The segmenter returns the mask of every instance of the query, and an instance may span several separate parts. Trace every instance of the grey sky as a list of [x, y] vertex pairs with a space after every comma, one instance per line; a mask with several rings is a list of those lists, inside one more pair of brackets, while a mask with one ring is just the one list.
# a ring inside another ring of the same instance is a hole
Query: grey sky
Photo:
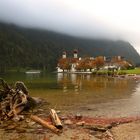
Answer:
[[79, 36], [99, 37], [103, 37], [117, 39], [124, 39], [129, 41], [138, 51], [140, 54], [140, 42], [139, 38], [140, 34], [140, 7], [139, 9], [140, 1], [138, 0], [0, 0], [0, 20], [2, 20], [18, 24], [19, 25], [43, 28]]

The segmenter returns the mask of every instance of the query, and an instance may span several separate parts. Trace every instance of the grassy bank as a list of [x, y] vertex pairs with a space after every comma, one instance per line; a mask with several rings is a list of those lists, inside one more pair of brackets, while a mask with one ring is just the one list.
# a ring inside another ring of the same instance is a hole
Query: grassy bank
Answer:
[[128, 70], [124, 70], [114, 71], [116, 72], [105, 70], [101, 70], [93, 72], [93, 74], [100, 75], [112, 75], [116, 74], [120, 75], [129, 74], [140, 74], [140, 68], [137, 68]]
[[121, 73], [132, 74], [140, 74], [140, 68], [134, 68], [136, 69], [126, 70], [122, 70], [118, 71]]

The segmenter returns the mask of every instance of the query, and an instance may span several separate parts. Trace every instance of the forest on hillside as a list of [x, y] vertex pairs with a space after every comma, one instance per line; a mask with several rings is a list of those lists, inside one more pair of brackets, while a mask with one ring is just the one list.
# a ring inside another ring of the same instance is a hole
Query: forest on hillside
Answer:
[[30, 69], [46, 69], [49, 71], [54, 71], [56, 67], [59, 58], [61, 57], [62, 51], [67, 51], [67, 56], [72, 56], [74, 48], [78, 50], [78, 55], [82, 57], [85, 56], [90, 56], [94, 57], [99, 56], [115, 56], [120, 55], [124, 57], [129, 61], [133, 62], [134, 64], [139, 65], [140, 60], [140, 56], [139, 55], [130, 43], [123, 41], [118, 41], [95, 39], [90, 39], [74, 37], [68, 35], [57, 33], [50, 31], [38, 29], [33, 29], [20, 27], [15, 25], [3, 23], [0, 23], [0, 72], [4, 72], [10, 69], [14, 69], [20, 70], [21, 68]]

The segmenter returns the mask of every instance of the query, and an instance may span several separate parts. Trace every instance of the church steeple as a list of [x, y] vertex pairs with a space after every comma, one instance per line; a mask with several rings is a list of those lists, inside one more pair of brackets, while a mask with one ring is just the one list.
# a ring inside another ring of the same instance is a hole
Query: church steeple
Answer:
[[62, 58], [66, 58], [66, 51], [63, 51]]
[[74, 58], [78, 58], [78, 50], [75, 49], [73, 52]]

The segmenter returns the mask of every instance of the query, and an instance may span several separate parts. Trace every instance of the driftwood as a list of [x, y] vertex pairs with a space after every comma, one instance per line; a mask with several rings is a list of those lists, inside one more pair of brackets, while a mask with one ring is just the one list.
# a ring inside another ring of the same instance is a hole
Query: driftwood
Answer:
[[8, 85], [4, 80], [0, 78], [0, 87], [4, 88], [2, 89], [0, 89], [0, 120], [6, 120], [16, 116], [22, 112], [26, 107], [31, 100], [32, 99], [33, 101], [32, 97], [29, 96], [27, 88], [23, 82], [18, 81], [15, 83], [15, 87], [13, 88]]
[[24, 83], [20, 81], [17, 81], [15, 84], [15, 89], [17, 90], [21, 90], [24, 94], [28, 95], [28, 90]]
[[28, 101], [27, 100], [27, 95], [25, 94], [21, 91], [19, 91], [18, 95], [18, 99], [17, 97], [15, 101], [12, 105], [11, 103], [11, 110], [8, 114], [9, 118], [10, 117], [13, 115], [15, 115], [15, 116], [22, 112], [24, 110], [25, 106], [26, 105]]
[[42, 119], [35, 115], [31, 115], [31, 117], [30, 118], [34, 121], [49, 129], [53, 132], [57, 134], [59, 134], [61, 131], [54, 126], [50, 124]]
[[53, 125], [55, 125], [58, 129], [62, 129], [63, 127], [61, 122], [55, 110], [54, 109], [50, 109], [50, 113], [51, 119], [53, 123]]
[[113, 136], [109, 130], [114, 126], [110, 124], [106, 125], [88, 125], [84, 127], [87, 129], [91, 129], [89, 130], [97, 131], [103, 133], [99, 136], [100, 135], [95, 135], [95, 137], [99, 138], [100, 136], [100, 139], [109, 140], [114, 140]]
[[105, 126], [99, 125], [86, 125], [85, 128], [88, 129], [101, 132], [106, 132], [107, 130], [112, 128], [112, 125], [110, 124], [108, 125], [103, 125]]

